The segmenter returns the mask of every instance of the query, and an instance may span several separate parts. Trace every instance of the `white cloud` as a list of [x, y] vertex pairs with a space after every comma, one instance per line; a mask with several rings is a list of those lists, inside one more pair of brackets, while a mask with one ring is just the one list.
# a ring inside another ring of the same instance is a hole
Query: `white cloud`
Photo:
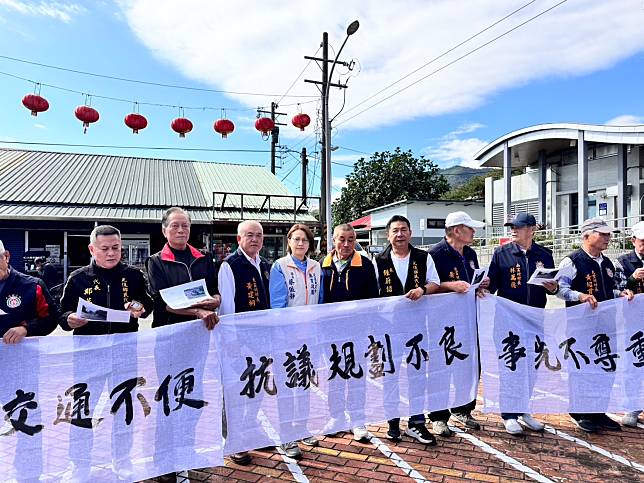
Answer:
[[337, 200], [341, 195], [341, 189], [347, 185], [346, 178], [336, 177], [332, 177], [332, 189], [331, 196], [332, 202]]
[[332, 162], [335, 162], [350, 165], [348, 164], [353, 164], [362, 158], [369, 158], [369, 156], [360, 154], [342, 155], [337, 155], [332, 152], [331, 157]]
[[[517, 8], [517, 0], [472, 0], [467, 2], [412, 0], [386, 1], [334, 0], [314, 2], [291, 1], [255, 3], [251, 9], [246, 2], [214, 2], [210, 0], [120, 0], [124, 15], [135, 35], [157, 56], [194, 80], [225, 90], [284, 93], [305, 65], [304, 55], [313, 55], [320, 44], [322, 31], [328, 31], [331, 46], [337, 49], [345, 37], [345, 28], [354, 19], [360, 19], [360, 28], [348, 41], [341, 57], [345, 60], [358, 58], [361, 72], [350, 80], [345, 111], [336, 121], [336, 125], [388, 94], [415, 81], [555, 4], [556, 0], [537, 2], [415, 74], [388, 91], [352, 111], [351, 107]], [[583, 2], [568, 2], [423, 81], [343, 125], [342, 129], [367, 129], [425, 116], [433, 116], [471, 109], [487, 101], [493, 93], [544, 78], [578, 76], [606, 68], [644, 49], [641, 0], [587, 0]], [[303, 83], [303, 78], [320, 79], [319, 69], [313, 62], [290, 92], [299, 95], [319, 95], [314, 85]], [[235, 99], [250, 107], [275, 100], [274, 96], [262, 98], [233, 95]], [[336, 89], [331, 90], [331, 113], [338, 112], [343, 95]], [[279, 107], [292, 115], [297, 107]], [[285, 98], [281, 105], [292, 103], [293, 99]], [[315, 109], [304, 106], [310, 116]]]
[[34, 125], [33, 125], [35, 128], [44, 130], [47, 129], [46, 125], [38, 123], [34, 123]]
[[621, 115], [606, 121], [605, 125], [616, 126], [641, 125], [644, 124], [644, 116], [628, 115]]
[[346, 186], [347, 185], [346, 178], [342, 177], [332, 177], [332, 188], [334, 189], [338, 189], [338, 190]]
[[487, 142], [476, 137], [472, 137], [461, 139], [458, 135], [471, 133], [480, 128], [484, 127], [484, 124], [474, 123], [468, 123], [452, 131], [438, 139], [437, 145], [424, 148], [422, 152], [438, 165], [442, 167], [449, 167], [455, 165], [459, 165], [476, 168], [480, 167], [478, 162], [474, 160], [475, 153], [485, 146]]
[[35, 2], [31, 2], [15, 0], [0, 0], [0, 6], [24, 15], [37, 16], [43, 16], [48, 17], [68, 23], [74, 17], [86, 12], [86, 9], [82, 5], [74, 3], [52, 2], [45, 1]]

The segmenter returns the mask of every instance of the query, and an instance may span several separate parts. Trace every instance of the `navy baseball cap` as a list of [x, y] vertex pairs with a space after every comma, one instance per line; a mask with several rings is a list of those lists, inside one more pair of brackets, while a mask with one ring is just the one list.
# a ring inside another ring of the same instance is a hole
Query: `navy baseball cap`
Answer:
[[506, 226], [520, 228], [528, 226], [536, 226], [537, 224], [535, 217], [533, 215], [526, 213], [517, 213], [511, 221], [504, 224]]

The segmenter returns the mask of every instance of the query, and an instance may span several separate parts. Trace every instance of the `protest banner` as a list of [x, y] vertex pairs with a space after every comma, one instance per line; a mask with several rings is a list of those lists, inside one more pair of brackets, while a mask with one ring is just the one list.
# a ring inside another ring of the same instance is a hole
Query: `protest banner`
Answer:
[[597, 413], [639, 410], [644, 407], [644, 295], [640, 295], [630, 302], [623, 298], [602, 302], [594, 311], [588, 303], [566, 308], [545, 310], [524, 306], [499, 297], [487, 296], [480, 301], [479, 328], [485, 407], [486, 412], [537, 413]]
[[414, 302], [401, 296], [340, 303], [251, 312], [223, 317], [214, 334], [220, 351], [228, 431], [225, 446], [226, 454], [297, 440], [307, 436], [331, 433], [368, 423], [466, 404], [476, 397], [478, 378], [478, 357], [476, 347], [476, 312], [474, 293], [433, 295]]
[[0, 473], [4, 480], [100, 481], [141, 480], [158, 475], [190, 468], [223, 465], [221, 427], [222, 415], [220, 372], [215, 347], [201, 320], [136, 333], [95, 336], [54, 336], [26, 339], [18, 345], [0, 345], [0, 404], [4, 416], [0, 424]]

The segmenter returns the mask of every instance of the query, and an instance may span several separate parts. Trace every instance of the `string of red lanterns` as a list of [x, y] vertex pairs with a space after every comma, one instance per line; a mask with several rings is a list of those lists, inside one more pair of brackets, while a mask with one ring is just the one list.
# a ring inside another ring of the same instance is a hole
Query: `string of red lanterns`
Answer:
[[[74, 111], [75, 117], [83, 123], [84, 133], [86, 133], [89, 125], [98, 121], [100, 117], [99, 112], [89, 105], [90, 96], [88, 96], [85, 105], [78, 106]], [[43, 97], [38, 94], [26, 94], [22, 100], [22, 104], [35, 116], [50, 109], [49, 102]], [[125, 116], [123, 123], [136, 134], [148, 126], [148, 119], [137, 112], [133, 112]], [[187, 133], [191, 132], [194, 126], [192, 122], [182, 114], [171, 122], [171, 129], [179, 134], [179, 138], [184, 138]], [[235, 130], [235, 124], [224, 116], [213, 123], [213, 130], [225, 138]], [[274, 120], [267, 117], [259, 117], [255, 123], [255, 127], [263, 136], [267, 136], [275, 126]], [[292, 125], [303, 131], [310, 125], [311, 119], [309, 115], [302, 113], [298, 113], [292, 119]]]

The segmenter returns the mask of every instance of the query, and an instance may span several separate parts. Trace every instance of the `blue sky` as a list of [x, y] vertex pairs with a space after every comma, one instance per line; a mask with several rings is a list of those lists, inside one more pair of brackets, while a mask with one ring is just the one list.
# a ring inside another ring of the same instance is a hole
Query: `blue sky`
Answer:
[[[317, 150], [313, 124], [302, 134], [289, 124], [298, 107], [316, 120], [318, 105], [315, 86], [303, 83], [304, 78], [320, 79], [320, 70], [302, 57], [316, 53], [323, 31], [328, 31], [332, 50], [342, 44], [345, 26], [357, 17], [362, 26], [346, 45], [341, 58], [357, 60], [355, 71], [337, 70], [348, 83], [345, 111], [338, 118], [332, 144], [342, 147], [333, 153], [334, 162], [350, 165], [364, 153], [402, 148], [426, 155], [442, 166], [457, 164], [473, 165], [472, 154], [486, 143], [507, 132], [534, 124], [552, 122], [608, 123], [643, 123], [644, 109], [641, 85], [644, 74], [644, 4], [641, 0], [587, 1], [571, 0], [426, 79], [418, 79], [554, 5], [560, 0], [474, 0], [467, 2], [404, 0], [397, 2], [330, 1], [304, 5], [288, 0], [255, 4], [200, 1], [133, 0], [84, 2], [0, 0], [0, 55], [113, 76], [209, 89], [273, 94], [258, 96], [192, 91], [121, 82], [50, 69], [0, 58], [0, 141], [16, 141], [129, 146], [133, 149], [39, 147], [32, 148], [268, 165], [269, 153], [206, 152], [195, 149], [247, 149], [268, 151], [269, 145], [254, 129], [255, 109], [280, 99], [304, 68], [304, 73], [279, 104], [287, 115], [280, 143], [298, 152], [304, 144], [311, 153]], [[102, 118], [85, 133], [72, 111], [85, 101], [84, 96], [44, 86], [41, 94], [50, 101], [50, 110], [33, 118], [20, 102], [35, 86], [13, 75], [67, 89], [133, 101], [216, 108], [184, 111], [196, 127], [185, 139], [179, 139], [169, 126], [179, 109], [139, 105], [150, 126], [136, 136], [123, 125], [123, 117], [133, 110], [133, 104], [94, 97], [92, 101]], [[460, 42], [526, 4], [519, 12], [379, 96], [349, 112], [353, 106]], [[300, 189], [298, 154], [285, 154], [277, 174], [294, 193]], [[212, 130], [212, 123], [221, 116], [220, 107], [227, 107], [226, 116], [234, 121], [237, 129], [225, 141]], [[350, 120], [350, 116], [415, 80], [420, 82]], [[334, 164], [334, 184], [336, 191], [351, 168]], [[342, 92], [331, 90], [332, 114], [342, 108]], [[141, 149], [136, 146], [188, 148], [196, 151], [157, 151]], [[319, 167], [312, 188], [319, 190]]]

